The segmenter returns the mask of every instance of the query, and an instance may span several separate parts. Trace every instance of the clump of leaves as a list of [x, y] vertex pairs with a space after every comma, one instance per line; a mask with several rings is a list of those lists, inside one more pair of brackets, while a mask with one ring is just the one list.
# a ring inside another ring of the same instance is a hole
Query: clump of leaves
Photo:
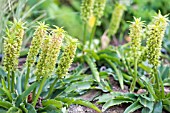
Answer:
[[[63, 94], [62, 98], [59, 94], [55, 94], [56, 89], [55, 85], [59, 85], [60, 88], [64, 88], [69, 87], [65, 84], [69, 84], [73, 82], [65, 82], [68, 80], [64, 78], [68, 73], [69, 69], [73, 61], [77, 47], [78, 41], [67, 34], [62, 28], [56, 27], [54, 29], [50, 29], [45, 23], [39, 23], [36, 28], [26, 62], [24, 70], [18, 70], [18, 61], [20, 49], [22, 42], [22, 38], [24, 34], [24, 30], [23, 23], [15, 20], [11, 27], [6, 31], [7, 33], [5, 40], [4, 46], [4, 65], [5, 71], [1, 68], [1, 81], [2, 89], [1, 87], [0, 105], [0, 109], [9, 112], [30, 112], [35, 113], [40, 111], [47, 112], [52, 111], [56, 113], [61, 111], [63, 107], [66, 107], [71, 104], [78, 104], [86, 106], [94, 109], [99, 112], [100, 111], [96, 106], [89, 102], [80, 99], [76, 99], [72, 97], [65, 97]], [[66, 42], [64, 50], [61, 54], [57, 69], [56, 66], [61, 47], [64, 42]], [[38, 60], [36, 64], [36, 57]], [[44, 94], [44, 89], [46, 90]]]

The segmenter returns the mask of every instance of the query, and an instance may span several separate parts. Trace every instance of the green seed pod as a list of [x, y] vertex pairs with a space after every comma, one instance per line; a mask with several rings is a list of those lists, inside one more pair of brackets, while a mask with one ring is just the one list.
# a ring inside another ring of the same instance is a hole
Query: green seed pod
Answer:
[[153, 69], [154, 68], [156, 69], [159, 64], [159, 59], [161, 52], [160, 53], [161, 49], [162, 42], [164, 35], [165, 31], [168, 24], [169, 19], [168, 21], [167, 16], [168, 15], [162, 16], [160, 12], [159, 12], [157, 16], [155, 16], [152, 22], [148, 27], [149, 31], [148, 32], [148, 36], [149, 36], [147, 40], [147, 45], [146, 50], [147, 56], [149, 63], [153, 65]]
[[134, 16], [134, 20], [136, 21], [132, 22], [131, 21], [130, 30], [131, 44], [131, 52], [132, 56], [136, 59], [137, 58], [140, 56], [140, 51], [141, 45], [142, 33], [144, 25], [144, 24], [141, 20], [141, 18], [135, 18]]
[[109, 27], [108, 32], [109, 36], [114, 35], [115, 35], [115, 34], [117, 31], [119, 27], [123, 14], [126, 9], [126, 6], [125, 6], [121, 4], [116, 4], [116, 5], [112, 13], [111, 21]]
[[21, 21], [17, 21], [15, 20], [10, 29], [7, 29], [6, 33], [7, 37], [4, 40], [4, 58], [3, 60], [6, 71], [7, 70], [15, 71], [17, 69], [18, 63], [18, 59], [20, 54], [21, 44], [22, 46], [22, 41], [24, 33], [24, 29], [23, 24]]
[[69, 41], [68, 44], [64, 50], [64, 51], [60, 60], [57, 68], [56, 73], [60, 79], [61, 78], [64, 77], [68, 72], [69, 69], [71, 64], [72, 64], [74, 57], [77, 47], [77, 40], [75, 39], [70, 39], [70, 43]]
[[81, 10], [81, 16], [82, 20], [86, 23], [89, 19], [92, 14], [93, 4], [93, 0], [84, 0], [82, 1]]
[[30, 67], [34, 64], [36, 57], [39, 52], [40, 48], [41, 45], [45, 35], [46, 35], [46, 31], [48, 27], [48, 26], [43, 23], [39, 23], [38, 22], [39, 26], [37, 26], [35, 33], [34, 31], [34, 36], [32, 40], [31, 44], [27, 58], [26, 65]]
[[43, 42], [41, 46], [41, 52], [39, 58], [38, 63], [36, 67], [36, 69], [35, 76], [36, 74], [38, 81], [40, 77], [44, 76], [46, 71], [44, 70], [47, 70], [43, 67], [45, 67], [46, 58], [48, 51], [48, 49], [50, 45], [51, 37], [46, 35], [46, 36], [43, 40]]
[[58, 28], [55, 30], [53, 30], [53, 33], [49, 48], [48, 47], [48, 51], [45, 62], [45, 66], [46, 72], [44, 73], [48, 74], [49, 77], [53, 71], [55, 67], [56, 61], [58, 57], [62, 43], [63, 38], [64, 36], [64, 32], [65, 32], [62, 28]]
[[93, 12], [96, 19], [97, 25], [100, 25], [101, 23], [101, 21], [100, 20], [104, 13], [105, 6], [106, 2], [106, 0], [95, 0], [94, 5], [94, 7]]

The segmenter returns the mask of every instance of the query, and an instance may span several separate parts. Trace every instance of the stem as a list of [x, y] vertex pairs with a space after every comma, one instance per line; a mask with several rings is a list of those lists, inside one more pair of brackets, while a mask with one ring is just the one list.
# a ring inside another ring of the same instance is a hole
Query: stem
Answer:
[[25, 91], [27, 88], [28, 81], [29, 77], [30, 70], [30, 66], [28, 64], [27, 71], [25, 80], [24, 87]]
[[1, 78], [2, 85], [4, 89], [7, 89], [5, 82], [3, 78]]
[[35, 97], [36, 88], [33, 90], [32, 99], [33, 101]]
[[131, 92], [135, 92], [134, 91], [136, 85], [137, 77], [137, 63], [138, 61], [136, 57], [134, 60], [135, 65], [134, 63], [134, 78], [131, 85], [130, 90]]
[[33, 102], [33, 106], [35, 106], [39, 97], [44, 85], [47, 78], [48, 77], [45, 77], [43, 78], [38, 91], [35, 98]]
[[154, 73], [153, 71], [155, 77], [156, 87], [160, 92], [160, 88], [159, 85], [160, 87], [159, 80], [159, 76], [157, 72], [157, 69], [155, 68], [153, 69]]
[[84, 30], [83, 43], [85, 47], [86, 41], [86, 29], [87, 25], [88, 24], [84, 23]]
[[11, 92], [14, 92], [15, 84], [15, 74], [12, 70], [12, 79], [11, 88]]
[[97, 25], [96, 27], [97, 24], [97, 21], [95, 21], [95, 23], [93, 27], [92, 31], [90, 35], [90, 39], [89, 46], [91, 49], [91, 44], [95, 34], [96, 29]]
[[58, 78], [56, 78], [50, 87], [49, 92], [46, 98], [46, 99], [50, 97], [53, 91], [55, 85], [58, 80]]
[[8, 69], [7, 79], [8, 83], [8, 89], [10, 92], [10, 70]]

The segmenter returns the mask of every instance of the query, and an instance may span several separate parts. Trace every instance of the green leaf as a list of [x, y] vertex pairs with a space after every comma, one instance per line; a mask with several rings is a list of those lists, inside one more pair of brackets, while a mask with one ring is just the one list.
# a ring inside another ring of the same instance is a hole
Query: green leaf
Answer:
[[62, 113], [62, 111], [58, 109], [53, 105], [49, 105], [42, 108], [39, 108], [38, 111], [38, 113], [45, 113], [43, 112], [48, 113]]
[[170, 105], [163, 105], [163, 107], [166, 111], [170, 112]]
[[119, 83], [121, 87], [122, 91], [124, 88], [123, 76], [122, 73], [117, 69], [116, 65], [109, 60], [107, 59], [105, 59], [109, 64], [115, 71], [117, 78], [118, 76]]
[[142, 107], [142, 105], [137, 101], [135, 102], [125, 109], [124, 113], [132, 113], [138, 109]]
[[162, 113], [162, 108], [163, 108], [161, 100], [160, 102], [155, 103], [154, 108], [152, 113]]
[[2, 108], [0, 108], [0, 113], [6, 113], [8, 111]]
[[100, 59], [98, 55], [97, 56], [96, 52], [93, 51], [95, 50], [86, 50], [84, 51], [88, 53], [89, 56], [89, 54], [94, 58], [97, 60], [99, 60]]
[[77, 104], [85, 106], [93, 109], [97, 111], [97, 112], [101, 112], [99, 108], [90, 102], [80, 99], [76, 99], [71, 97], [59, 97], [55, 98], [55, 99], [63, 102], [69, 104], [67, 105], [73, 104]]
[[9, 90], [4, 88], [5, 89], [1, 88], [0, 87], [0, 91], [5, 94], [6, 94], [10, 101], [11, 103], [12, 101], [12, 96]]
[[96, 67], [96, 64], [94, 63], [93, 62], [90, 58], [89, 56], [85, 55], [84, 58], [87, 63], [89, 66], [91, 70], [93, 75], [97, 82], [100, 82], [100, 78], [99, 73]]
[[20, 95], [17, 97], [15, 105], [17, 106], [21, 105], [19, 104], [24, 101], [31, 92], [31, 91], [35, 89], [35, 87], [37, 87], [39, 83], [40, 82], [36, 82], [32, 84], [31, 85], [31, 86]]
[[148, 73], [150, 73], [152, 69], [150, 67], [146, 66], [143, 64], [141, 64], [137, 65]]
[[31, 104], [27, 103], [26, 102], [26, 107], [28, 111], [28, 113], [37, 113], [35, 109]]
[[45, 106], [53, 105], [54, 106], [57, 108], [62, 108], [63, 104], [61, 101], [58, 101], [54, 99], [50, 99], [42, 101], [42, 105]]
[[91, 81], [86, 81], [82, 82], [84, 81], [78, 81], [80, 82], [75, 82], [73, 83], [64, 90], [64, 92], [69, 93], [73, 91], [78, 91], [78, 92], [82, 90], [85, 90], [90, 88], [92, 83]]
[[19, 108], [15, 107], [11, 107], [7, 112], [8, 113], [22, 113], [22, 112]]
[[0, 99], [0, 106], [4, 108], [9, 109], [11, 107], [13, 107], [12, 103], [5, 101], [1, 101]]
[[115, 105], [119, 105], [123, 103], [130, 103], [128, 102], [132, 103], [132, 100], [127, 98], [121, 97], [122, 98], [118, 98], [112, 99], [108, 101], [103, 105], [102, 110], [103, 112], [110, 107]]
[[154, 105], [154, 102], [146, 99], [147, 98], [144, 98], [140, 97], [139, 100], [140, 103], [145, 107], [149, 109], [149, 112], [147, 113], [152, 113]]
[[121, 64], [119, 58], [117, 57], [105, 54], [101, 54], [99, 57], [101, 58], [99, 59], [107, 59], [118, 64]]

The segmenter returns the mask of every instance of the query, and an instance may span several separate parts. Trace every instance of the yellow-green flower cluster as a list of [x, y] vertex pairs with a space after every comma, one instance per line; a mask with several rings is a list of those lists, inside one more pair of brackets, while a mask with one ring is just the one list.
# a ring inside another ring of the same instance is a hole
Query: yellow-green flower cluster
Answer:
[[97, 25], [100, 25], [101, 23], [101, 21], [100, 20], [104, 13], [105, 6], [106, 2], [106, 0], [95, 0], [94, 4], [93, 13], [96, 19]]
[[125, 10], [126, 10], [126, 6], [125, 6], [122, 4], [116, 4], [116, 5], [112, 13], [112, 16], [108, 31], [109, 36], [114, 35], [115, 35], [115, 34], [117, 31], [119, 27], [121, 20], [122, 17]]
[[147, 46], [146, 48], [147, 58], [149, 61], [149, 63], [153, 65], [153, 68], [156, 68], [159, 64], [159, 59], [161, 52], [160, 53], [161, 49], [161, 46], [165, 31], [168, 24], [168, 22], [167, 15], [163, 16], [162, 16], [160, 12], [159, 12], [157, 16], [155, 16], [152, 22], [148, 27], [149, 31], [148, 32], [148, 36], [149, 36], [147, 40]]
[[62, 55], [61, 59], [60, 60], [57, 68], [56, 73], [60, 79], [61, 78], [64, 77], [68, 72], [69, 69], [71, 64], [72, 64], [75, 54], [77, 47], [77, 40], [75, 39], [70, 39], [70, 43], [69, 41], [68, 44], [65, 49], [63, 54]]
[[37, 78], [38, 79], [42, 76], [44, 76], [45, 72], [44, 74], [45, 70], [44, 72], [45, 62], [46, 58], [49, 46], [49, 44], [51, 39], [52, 38], [46, 35], [46, 37], [45, 37], [41, 46], [41, 51], [38, 62], [36, 68], [35, 76], [36, 74]]
[[46, 37], [43, 42], [43, 44], [41, 46], [42, 50], [40, 56], [37, 66], [36, 75], [37, 75], [37, 79], [38, 79], [43, 76], [50, 76], [53, 71], [55, 67], [56, 61], [59, 54], [62, 43], [62, 42], [64, 35], [64, 30], [61, 28], [57, 28], [57, 29], [52, 31], [52, 35], [46, 36]]
[[9, 71], [9, 70], [11, 71], [15, 71], [17, 69], [18, 63], [18, 59], [20, 54], [21, 44], [22, 46], [22, 41], [24, 33], [24, 29], [23, 24], [21, 21], [16, 21], [16, 19], [9, 30], [7, 27], [6, 35], [7, 35], [4, 40], [4, 58], [3, 60], [5, 69]]
[[48, 68], [47, 72], [46, 73], [50, 74], [50, 76], [53, 71], [55, 67], [56, 61], [58, 57], [62, 43], [62, 41], [64, 36], [63, 32], [64, 34], [64, 30], [61, 28], [57, 28], [57, 30], [53, 30], [53, 34], [52, 37], [48, 51], [46, 61], [45, 60], [46, 67], [44, 68]]
[[81, 16], [82, 20], [86, 23], [89, 19], [92, 14], [93, 10], [92, 12], [93, 6], [93, 0], [84, 0], [82, 1], [81, 10]]
[[131, 45], [131, 51], [133, 55], [133, 56], [135, 59], [140, 56], [140, 52], [139, 54], [141, 46], [142, 33], [143, 31], [142, 32], [144, 25], [144, 24], [141, 20], [141, 18], [134, 18], [135, 21], [133, 22], [131, 22], [130, 29]]
[[35, 61], [37, 54], [38, 54], [43, 40], [46, 35], [46, 31], [48, 27], [48, 26], [43, 23], [38, 23], [39, 25], [37, 27], [35, 33], [34, 31], [34, 36], [32, 40], [31, 44], [27, 58], [26, 64], [28, 65], [26, 66], [30, 66], [29, 67], [33, 65]]

